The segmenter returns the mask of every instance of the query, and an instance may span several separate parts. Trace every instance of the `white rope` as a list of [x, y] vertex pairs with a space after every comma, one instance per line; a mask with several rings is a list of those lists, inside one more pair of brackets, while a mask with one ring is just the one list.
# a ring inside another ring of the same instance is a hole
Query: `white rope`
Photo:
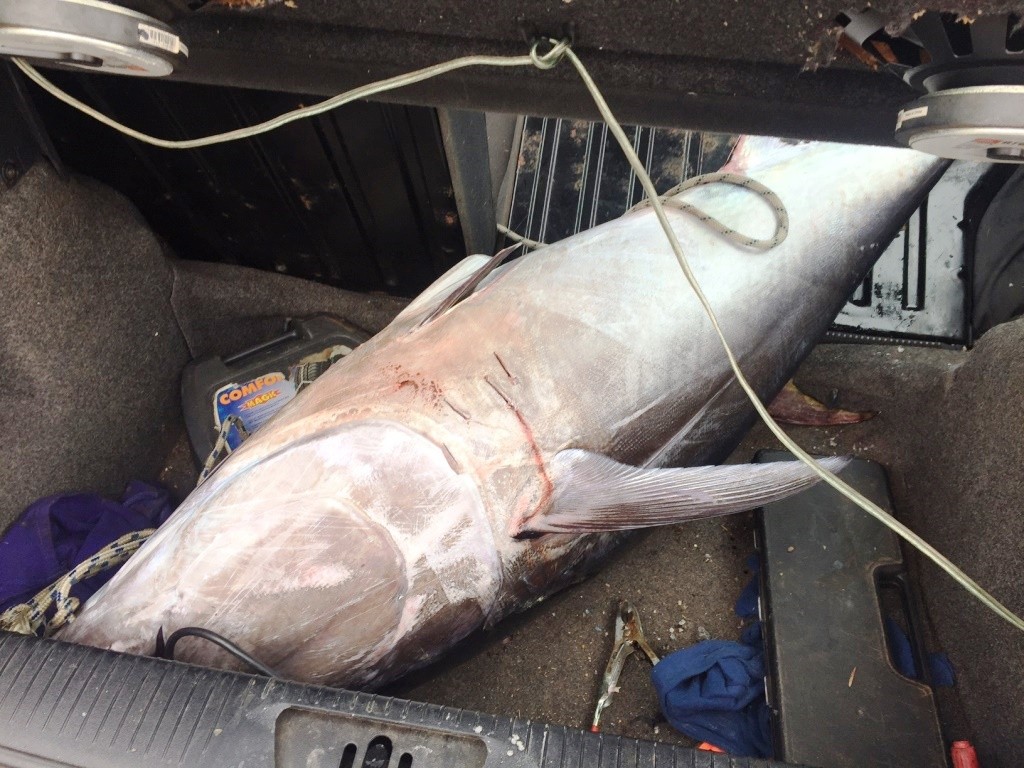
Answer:
[[[550, 49], [542, 55], [539, 50], [540, 43], [534, 44], [528, 56], [468, 56], [356, 88], [313, 106], [298, 109], [257, 125], [199, 139], [172, 141], [152, 137], [122, 125], [65, 93], [22, 59], [14, 59], [17, 66], [35, 83], [57, 98], [112, 128], [144, 142], [168, 149], [191, 149], [251, 137], [303, 118], [319, 114], [358, 99], [364, 99], [463, 68], [474, 66], [518, 67], [531, 65], [544, 70], [553, 68], [563, 57], [568, 59], [585, 85], [604, 120], [615, 137], [643, 188], [686, 279], [718, 335], [735, 377], [764, 423], [788, 450], [810, 467], [824, 481], [852, 502], [891, 529], [938, 566], [984, 605], [1018, 629], [1024, 631], [1024, 621], [1004, 606], [948, 559], [906, 526], [830, 472], [824, 469], [805, 451], [797, 445], [773, 419], [743, 374], [710, 304], [688, 262], [666, 215], [665, 207], [643, 165], [589, 72], [565, 41], [549, 40]], [[786, 220], [779, 218], [776, 236], [785, 236]]]
[[568, 44], [558, 43], [544, 56], [527, 55], [515, 56], [467, 56], [355, 88], [314, 105], [297, 109], [253, 126], [201, 138], [186, 140], [170, 140], [154, 137], [123, 125], [70, 95], [46, 78], [29, 63], [19, 58], [12, 59], [17, 67], [30, 79], [53, 96], [105, 125], [142, 142], [165, 149], [194, 149], [253, 137], [295, 121], [327, 112], [348, 103], [397, 89], [461, 69], [474, 66], [523, 67], [535, 66], [542, 69], [548, 69], [555, 65]]

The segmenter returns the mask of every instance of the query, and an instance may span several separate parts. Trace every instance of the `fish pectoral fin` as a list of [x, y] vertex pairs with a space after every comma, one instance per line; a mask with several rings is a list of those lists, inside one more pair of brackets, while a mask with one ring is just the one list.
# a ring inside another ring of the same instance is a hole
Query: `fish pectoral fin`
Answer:
[[[644, 468], [625, 465], [599, 454], [572, 449], [559, 452], [550, 463], [550, 474], [554, 490], [548, 509], [521, 522], [512, 533], [517, 536], [544, 533], [590, 533], [625, 530], [664, 525], [744, 511], [781, 499], [813, 485], [820, 477], [800, 461], [673, 468]], [[849, 462], [848, 458], [825, 458], [818, 463], [831, 472], [839, 472]]]

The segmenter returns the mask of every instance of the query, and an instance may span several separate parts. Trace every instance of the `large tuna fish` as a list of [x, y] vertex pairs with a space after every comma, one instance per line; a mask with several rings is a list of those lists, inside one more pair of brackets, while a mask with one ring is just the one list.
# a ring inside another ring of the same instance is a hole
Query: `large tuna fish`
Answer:
[[[627, 529], [746, 509], [806, 486], [812, 474], [799, 463], [715, 467], [749, 425], [752, 410], [737, 386], [710, 325], [687, 284], [649, 207], [530, 254], [494, 272], [467, 299], [438, 315], [437, 307], [487, 259], [468, 258], [414, 301], [389, 327], [333, 368], [225, 462], [59, 636], [66, 640], [138, 653], [152, 653], [157, 632], [199, 625], [228, 637], [288, 678], [332, 684], [376, 685], [431, 660], [467, 634], [583, 576]], [[777, 193], [790, 212], [790, 235], [782, 245], [762, 254], [728, 244], [689, 215], [669, 210], [677, 234], [749, 379], [765, 398], [779, 391], [941, 170], [940, 161], [906, 150], [746, 139], [726, 168], [761, 181]], [[772, 211], [748, 191], [718, 184], [684, 193], [686, 198], [730, 225], [762, 237], [774, 228]], [[210, 642], [189, 638], [178, 645], [178, 658], [215, 666], [238, 664]]]

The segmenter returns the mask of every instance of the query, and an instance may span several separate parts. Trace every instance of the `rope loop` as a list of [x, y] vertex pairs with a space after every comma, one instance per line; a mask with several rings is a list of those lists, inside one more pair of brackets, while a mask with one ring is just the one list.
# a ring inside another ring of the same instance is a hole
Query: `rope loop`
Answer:
[[[749, 177], [729, 172], [715, 172], [697, 176], [687, 180], [666, 191], [659, 199], [663, 206], [685, 212], [707, 226], [729, 242], [739, 246], [761, 251], [771, 250], [782, 243], [788, 237], [789, 227], [789, 217], [785, 206], [777, 194], [767, 186]], [[678, 195], [692, 188], [712, 184], [728, 184], [745, 189], [759, 196], [769, 206], [775, 218], [776, 227], [772, 236], [764, 239], [754, 238], [724, 224], [695, 205], [679, 199]], [[646, 198], [626, 212], [631, 212], [651, 205], [650, 199]]]
[[[569, 40], [556, 40], [552, 38], [542, 38], [534, 42], [530, 50], [529, 56], [534, 66], [542, 70], [549, 70], [555, 67], [565, 54], [569, 47]], [[550, 49], [544, 53], [540, 53], [540, 47], [543, 45], [551, 45]]]

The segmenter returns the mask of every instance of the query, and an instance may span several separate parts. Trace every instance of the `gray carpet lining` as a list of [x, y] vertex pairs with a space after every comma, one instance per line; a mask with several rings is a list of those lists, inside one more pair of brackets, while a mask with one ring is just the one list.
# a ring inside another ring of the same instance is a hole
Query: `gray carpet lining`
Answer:
[[227, 265], [182, 261], [171, 258], [128, 199], [95, 182], [77, 177], [63, 182], [49, 166], [40, 162], [11, 189], [0, 189], [0, 446], [0, 530], [5, 529], [27, 504], [45, 495], [89, 490], [117, 498], [130, 479], [163, 480], [181, 495], [195, 479], [194, 465], [180, 446], [183, 438], [179, 385], [181, 371], [190, 358], [238, 351], [280, 332], [287, 317], [330, 312], [371, 333], [380, 330], [407, 302], [393, 297], [357, 294], [295, 278]]
[[174, 395], [180, 370], [188, 358], [186, 346], [169, 307], [172, 273], [158, 242], [134, 208], [122, 196], [94, 182], [78, 179], [62, 182], [48, 165], [37, 164], [17, 185], [0, 193], [0, 372], [4, 384], [0, 402], [3, 459], [0, 463], [0, 525], [7, 525], [32, 499], [66, 491], [94, 490], [117, 497], [129, 479], [155, 477], [163, 453], [169, 448], [181, 410]]
[[[912, 503], [907, 505], [908, 518], [936, 547], [962, 566], [970, 575], [1018, 615], [1024, 615], [1024, 446], [1021, 436], [1024, 412], [1024, 321], [1014, 321], [989, 330], [956, 373], [946, 397], [935, 412], [934, 427], [921, 443], [917, 464], [907, 476]], [[958, 673], [958, 687], [965, 714], [979, 743], [982, 766], [1024, 766], [1024, 635], [985, 609], [935, 567], [919, 560], [917, 580], [924, 585], [925, 602], [938, 645], [949, 652]]]

